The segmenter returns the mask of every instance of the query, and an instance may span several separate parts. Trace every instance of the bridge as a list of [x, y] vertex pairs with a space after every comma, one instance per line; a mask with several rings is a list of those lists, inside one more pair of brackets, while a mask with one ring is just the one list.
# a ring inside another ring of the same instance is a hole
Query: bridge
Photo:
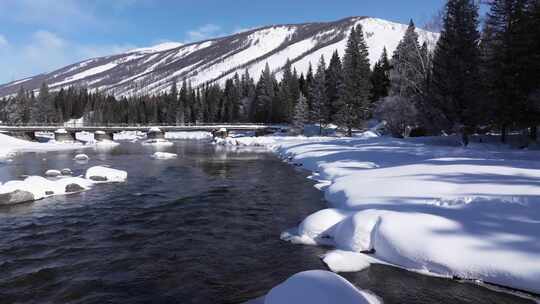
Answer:
[[163, 138], [166, 132], [191, 132], [202, 131], [212, 133], [214, 137], [222, 137], [227, 136], [229, 132], [253, 132], [258, 136], [274, 133], [282, 129], [287, 128], [282, 125], [262, 124], [203, 124], [199, 125], [106, 125], [102, 126], [94, 125], [89, 126], [67, 125], [0, 125], [0, 132], [12, 136], [32, 140], [36, 140], [36, 132], [49, 132], [54, 133], [56, 141], [73, 141], [77, 132], [89, 132], [94, 134], [96, 140], [112, 140], [114, 133], [126, 131], [137, 131], [147, 133], [149, 139], [154, 139]]

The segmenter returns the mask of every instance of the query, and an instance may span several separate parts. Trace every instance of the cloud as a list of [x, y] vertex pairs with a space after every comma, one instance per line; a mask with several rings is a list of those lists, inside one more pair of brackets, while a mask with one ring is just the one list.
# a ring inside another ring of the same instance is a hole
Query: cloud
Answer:
[[207, 24], [195, 29], [187, 32], [187, 41], [185, 42], [194, 42], [203, 40], [211, 38], [218, 36], [223, 33], [222, 32], [222, 28], [220, 26], [213, 24]]
[[8, 44], [7, 47], [0, 48], [0, 66], [2, 66], [2, 72], [0, 75], [0, 83], [4, 83], [45, 72], [49, 72], [67, 65], [72, 64], [90, 58], [116, 54], [137, 47], [129, 44], [109, 44], [103, 45], [83, 44], [67, 40], [55, 33], [44, 30], [38, 30], [31, 35], [30, 40], [22, 45], [18, 45]]
[[0, 48], [7, 47], [9, 44], [8, 40], [6, 39], [8, 38], [4, 38], [6, 37], [0, 34]]

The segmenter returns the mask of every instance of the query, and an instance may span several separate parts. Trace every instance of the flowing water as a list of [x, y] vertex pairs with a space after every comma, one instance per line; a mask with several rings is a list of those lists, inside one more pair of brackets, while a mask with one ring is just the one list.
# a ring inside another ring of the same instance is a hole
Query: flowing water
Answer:
[[[32, 203], [0, 208], [0, 303], [241, 303], [263, 295], [274, 286], [297, 272], [313, 269], [326, 269], [318, 257], [328, 249], [316, 247], [293, 245], [279, 240], [281, 231], [296, 225], [309, 214], [325, 207], [322, 193], [315, 189], [304, 173], [282, 162], [273, 155], [263, 151], [239, 151], [196, 142], [179, 141], [165, 151], [180, 154], [178, 159], [157, 161], [149, 157], [155, 150], [135, 143], [125, 143], [110, 149], [84, 150], [91, 158], [87, 164], [77, 164], [71, 158], [80, 151], [19, 154], [12, 163], [0, 164], [0, 182], [28, 175], [42, 175], [48, 169], [70, 168], [78, 175], [92, 165], [106, 165], [128, 171], [128, 183], [99, 185], [84, 193], [46, 199]], [[343, 275], [359, 288], [371, 290], [389, 303], [529, 303], [522, 299], [469, 284], [460, 284], [449, 280], [433, 278], [385, 266], [373, 265], [364, 272]]]

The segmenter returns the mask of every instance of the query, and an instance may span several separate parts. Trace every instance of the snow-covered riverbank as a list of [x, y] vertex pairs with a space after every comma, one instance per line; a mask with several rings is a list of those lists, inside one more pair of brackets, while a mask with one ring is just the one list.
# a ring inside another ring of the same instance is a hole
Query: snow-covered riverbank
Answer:
[[540, 152], [508, 149], [504, 147], [474, 143], [468, 148], [458, 147], [456, 138], [446, 137], [409, 139], [405, 140], [374, 136], [369, 133], [353, 139], [337, 138], [274, 137], [228, 139], [217, 142], [225, 145], [266, 146], [288, 161], [313, 172], [312, 178], [318, 181], [332, 209], [321, 211], [305, 219], [300, 225], [282, 234], [283, 239], [304, 244], [329, 244], [337, 249], [328, 253], [323, 259], [330, 269], [337, 271], [359, 271], [375, 260], [426, 274], [482, 281], [540, 294]]
[[45, 143], [32, 142], [16, 138], [0, 133], [0, 160], [8, 159], [13, 153], [22, 152], [31, 152], [50, 151], [73, 150], [79, 149], [83, 148], [88, 147], [79, 142], [71, 143], [57, 143], [53, 141]]

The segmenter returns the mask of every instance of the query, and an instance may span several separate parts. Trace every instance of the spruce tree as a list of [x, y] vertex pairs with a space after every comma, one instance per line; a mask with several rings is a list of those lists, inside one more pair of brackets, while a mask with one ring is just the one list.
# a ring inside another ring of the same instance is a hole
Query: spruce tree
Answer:
[[334, 116], [336, 115], [339, 109], [339, 105], [340, 95], [342, 94], [343, 86], [343, 76], [342, 65], [340, 57], [336, 49], [333, 54], [326, 72], [326, 84], [327, 102], [328, 116], [327, 118], [329, 122], [333, 121]]
[[443, 29], [435, 50], [433, 61], [432, 90], [435, 105], [445, 116], [448, 122], [447, 129], [461, 132], [463, 136], [463, 144], [468, 145], [467, 132], [478, 122], [478, 108], [477, 103], [479, 99], [478, 89], [480, 80], [479, 73], [480, 56], [479, 41], [480, 36], [478, 30], [478, 7], [474, 0], [449, 0], [446, 5], [443, 23]]
[[347, 136], [352, 136], [352, 129], [360, 126], [363, 121], [368, 118], [369, 102], [369, 94], [371, 89], [370, 76], [371, 71], [370, 66], [368, 49], [364, 37], [362, 28], [360, 25], [356, 28], [352, 28], [347, 44], [343, 61], [343, 74], [344, 88], [341, 95], [338, 113], [335, 116], [335, 120], [338, 125], [346, 130]]
[[528, 51], [525, 36], [523, 36], [526, 5], [526, 0], [490, 0], [490, 8], [485, 21], [484, 35], [482, 40], [483, 62], [483, 77], [486, 81], [486, 99], [494, 101], [493, 110], [495, 123], [501, 127], [501, 141], [505, 142], [508, 129], [517, 123], [526, 111], [526, 93], [523, 86], [523, 59]]
[[303, 132], [305, 124], [309, 123], [309, 111], [308, 107], [307, 100], [303, 94], [300, 94], [300, 96], [295, 106], [295, 111], [293, 119], [293, 126], [295, 130], [298, 130], [298, 132]]
[[381, 57], [377, 62], [374, 67], [371, 77], [372, 88], [371, 93], [371, 102], [373, 103], [384, 97], [389, 96], [390, 80], [390, 64], [386, 48], [384, 48]]
[[310, 120], [315, 123], [319, 125], [319, 135], [322, 135], [324, 129], [329, 122], [328, 119], [328, 107], [326, 88], [326, 66], [325, 61], [323, 56], [321, 56], [317, 69], [316, 73], [310, 86], [309, 91], [311, 103], [310, 114]]

